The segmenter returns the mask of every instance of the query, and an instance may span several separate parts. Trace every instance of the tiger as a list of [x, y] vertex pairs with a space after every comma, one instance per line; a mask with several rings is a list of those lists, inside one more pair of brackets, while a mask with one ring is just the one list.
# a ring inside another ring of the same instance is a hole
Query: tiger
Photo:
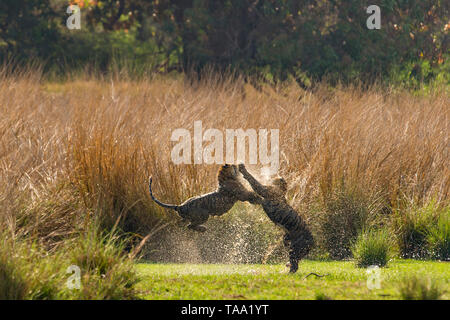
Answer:
[[209, 216], [221, 216], [230, 210], [237, 201], [246, 201], [255, 204], [261, 203], [262, 199], [255, 192], [247, 190], [239, 180], [240, 175], [237, 165], [224, 164], [218, 171], [218, 187], [215, 191], [199, 196], [193, 197], [178, 205], [169, 204], [163, 203], [154, 197], [151, 186], [152, 184], [152, 177], [149, 178], [149, 189], [151, 198], [162, 207], [175, 210], [183, 220], [185, 222], [189, 222], [187, 228], [200, 232], [204, 232], [208, 229], [202, 224], [208, 220]]
[[254, 191], [262, 198], [261, 204], [265, 212], [272, 222], [282, 228], [285, 232], [283, 240], [285, 246], [289, 248], [290, 273], [295, 273], [298, 269], [298, 262], [308, 254], [314, 245], [315, 241], [309, 228], [300, 216], [288, 203], [285, 197], [287, 190], [287, 183], [282, 177], [276, 178], [271, 181], [271, 185], [267, 186], [263, 185], [254, 178], [247, 170], [244, 164], [239, 164], [239, 170], [243, 176], [249, 183]]

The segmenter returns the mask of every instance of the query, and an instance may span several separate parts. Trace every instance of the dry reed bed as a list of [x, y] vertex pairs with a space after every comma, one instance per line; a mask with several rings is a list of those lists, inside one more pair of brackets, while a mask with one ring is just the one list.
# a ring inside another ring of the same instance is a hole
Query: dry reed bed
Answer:
[[435, 198], [440, 204], [448, 203], [450, 188], [450, 150], [449, 146], [450, 98], [444, 89], [424, 96], [403, 91], [393, 92], [374, 88], [366, 90], [357, 87], [328, 89], [325, 84], [312, 91], [305, 91], [293, 84], [257, 89], [243, 82], [219, 81], [212, 78], [202, 83], [191, 85], [181, 79], [166, 78], [141, 81], [121, 80], [77, 79], [61, 84], [43, 82], [35, 72], [13, 77], [2, 75], [0, 85], [0, 198], [1, 218], [10, 229], [37, 235], [54, 243], [87, 224], [93, 216], [100, 215], [110, 228], [119, 218], [124, 230], [144, 234], [168, 213], [154, 206], [148, 197], [146, 181], [151, 173], [154, 177], [156, 195], [167, 202], [179, 202], [190, 196], [210, 190], [216, 185], [215, 176], [218, 165], [174, 165], [170, 159], [170, 151], [175, 143], [170, 141], [171, 132], [178, 127], [193, 130], [193, 121], [202, 120], [204, 129], [271, 128], [280, 129], [280, 174], [288, 179], [292, 204], [299, 208], [318, 200], [324, 200], [340, 185], [356, 186], [367, 193], [380, 195], [388, 207], [396, 207], [404, 197], [419, 203]]

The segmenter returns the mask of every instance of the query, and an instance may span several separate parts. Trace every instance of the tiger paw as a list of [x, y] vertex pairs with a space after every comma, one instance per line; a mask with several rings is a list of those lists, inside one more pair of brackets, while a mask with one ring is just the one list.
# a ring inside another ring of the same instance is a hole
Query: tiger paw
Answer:
[[245, 175], [246, 173], [247, 175], [247, 171], [245, 165], [242, 163], [238, 165], [239, 169], [240, 172]]
[[288, 272], [293, 273], [297, 272], [298, 268], [298, 262], [294, 262], [290, 264], [290, 271]]

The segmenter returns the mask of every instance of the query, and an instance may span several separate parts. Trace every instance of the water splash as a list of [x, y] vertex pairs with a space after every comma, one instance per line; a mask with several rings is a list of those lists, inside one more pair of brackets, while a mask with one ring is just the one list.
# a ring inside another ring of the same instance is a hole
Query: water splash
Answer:
[[[267, 262], [267, 251], [273, 248], [274, 244], [278, 243], [282, 233], [265, 215], [261, 208], [239, 203], [226, 215], [219, 217], [211, 217], [206, 224], [207, 232], [201, 233], [192, 231], [180, 226], [173, 226], [164, 233], [160, 233], [158, 238], [153, 239], [145, 249], [145, 258], [153, 262], [166, 263], [204, 263], [227, 264], [247, 264]], [[278, 248], [271, 256], [270, 263], [282, 262], [286, 259], [284, 248]]]

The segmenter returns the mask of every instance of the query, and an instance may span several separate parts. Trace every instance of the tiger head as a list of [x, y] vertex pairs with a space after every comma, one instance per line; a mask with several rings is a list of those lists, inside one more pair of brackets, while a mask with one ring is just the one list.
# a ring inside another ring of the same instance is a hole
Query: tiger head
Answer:
[[237, 180], [239, 174], [239, 170], [237, 166], [236, 165], [224, 164], [220, 169], [218, 175], [219, 186], [220, 185], [221, 185], [225, 182], [232, 180]]
[[272, 180], [272, 186], [273, 186], [277, 189], [278, 193], [282, 194], [284, 196], [287, 192], [287, 182], [281, 177], [277, 177]]

